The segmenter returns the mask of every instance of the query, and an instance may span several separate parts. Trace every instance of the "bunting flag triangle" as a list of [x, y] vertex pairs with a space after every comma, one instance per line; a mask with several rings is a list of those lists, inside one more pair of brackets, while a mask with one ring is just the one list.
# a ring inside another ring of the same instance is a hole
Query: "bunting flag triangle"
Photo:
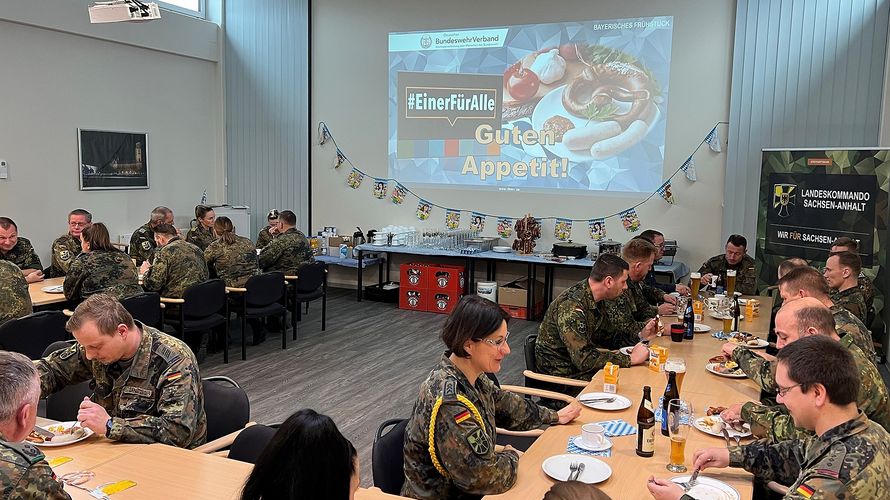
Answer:
[[320, 132], [319, 145], [324, 145], [330, 138], [330, 133], [326, 126], [327, 125], [322, 124], [320, 128], [321, 128]]
[[388, 180], [384, 179], [376, 178], [375, 177], [373, 187], [373, 196], [378, 199], [384, 199], [386, 196], [388, 185]]
[[445, 216], [445, 225], [447, 229], [453, 230], [458, 228], [460, 224], [460, 210], [447, 209]]
[[402, 204], [404, 200], [407, 193], [407, 189], [398, 182], [394, 188], [393, 188], [391, 196], [391, 200], [393, 204]]
[[718, 153], [722, 152], [722, 148], [721, 141], [719, 136], [716, 125], [710, 132], [706, 138], [706, 141], [710, 149], [714, 152]]
[[364, 174], [354, 168], [350, 173], [347, 178], [347, 183], [351, 188], [356, 189], [360, 186], [364, 178]]
[[697, 180], [697, 176], [695, 168], [694, 160], [691, 155], [683, 164], [681, 167], [682, 171], [685, 172], [686, 177], [689, 181], [693, 181], [693, 182]]
[[600, 241], [606, 238], [606, 231], [605, 222], [603, 218], [599, 218], [595, 219], [588, 220], [588, 226], [589, 234], [590, 238], [596, 241]]
[[638, 231], [641, 225], [641, 222], [634, 208], [631, 208], [620, 213], [621, 220], [624, 227], [628, 232], [633, 232]]
[[485, 220], [485, 215], [477, 212], [471, 212], [471, 221], [470, 228], [474, 231], [482, 232], [484, 230]]
[[658, 193], [666, 202], [670, 204], [674, 204], [674, 199], [673, 195], [671, 191], [671, 181], [669, 180], [658, 189]]
[[500, 237], [504, 238], [508, 238], [512, 236], [513, 230], [514, 220], [509, 217], [499, 217], [497, 223], [497, 232]]
[[420, 220], [426, 220], [431, 216], [432, 205], [428, 202], [421, 199], [418, 204], [416, 211], [416, 217]]
[[554, 234], [555, 238], [561, 241], [566, 241], [571, 239], [572, 221], [568, 219], [558, 218], [555, 225]]
[[335, 165], [335, 169], [340, 167], [346, 160], [346, 156], [338, 149], [336, 155]]

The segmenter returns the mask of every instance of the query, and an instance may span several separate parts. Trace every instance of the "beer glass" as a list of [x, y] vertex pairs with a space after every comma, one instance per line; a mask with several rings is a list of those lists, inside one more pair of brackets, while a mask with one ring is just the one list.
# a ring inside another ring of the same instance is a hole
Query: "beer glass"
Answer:
[[701, 283], [701, 273], [697, 272], [692, 272], [690, 276], [691, 299], [695, 300], [698, 296]]
[[671, 371], [675, 372], [678, 392], [682, 391], [683, 379], [685, 378], [686, 368], [686, 364], [684, 358], [674, 357], [670, 357], [665, 361], [664, 370], [666, 378], [666, 383], [668, 378], [668, 372]]
[[685, 310], [686, 308], [687, 300], [692, 300], [682, 295], [677, 298], [677, 305], [676, 309], [677, 319], [681, 322], [684, 318]]
[[726, 277], [726, 297], [732, 297], [735, 291], [736, 283], [737, 272], [734, 270], [727, 270]]
[[671, 399], [668, 404], [668, 410], [667, 415], [662, 417], [668, 419], [668, 427], [671, 444], [670, 457], [670, 461], [666, 468], [672, 472], [686, 472], [687, 469], [684, 464], [685, 460], [685, 446], [690, 426], [694, 418], [692, 406], [690, 402], [680, 399]]

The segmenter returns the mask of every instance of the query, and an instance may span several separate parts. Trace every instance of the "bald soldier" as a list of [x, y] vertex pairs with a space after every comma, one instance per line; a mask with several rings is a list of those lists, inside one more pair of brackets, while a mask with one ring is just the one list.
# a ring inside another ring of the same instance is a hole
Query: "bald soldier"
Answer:
[[68, 232], [55, 240], [52, 244], [52, 261], [50, 273], [50, 277], [61, 277], [66, 275], [72, 262], [82, 251], [80, 237], [83, 229], [91, 223], [92, 219], [91, 213], [83, 209], [75, 209], [68, 213]]
[[35, 425], [40, 395], [40, 381], [34, 364], [23, 354], [4, 351], [0, 351], [0, 498], [22, 500], [66, 500], [70, 498], [46, 460], [44, 454], [36, 447], [24, 441]]
[[131, 236], [129, 247], [129, 254], [137, 266], [148, 260], [157, 245], [155, 241], [154, 234], [155, 228], [162, 224], [173, 225], [174, 221], [173, 210], [163, 206], [158, 206], [153, 209], [150, 215], [150, 220], [145, 224], [136, 229]]
[[[772, 443], [763, 439], [746, 445], [702, 449], [695, 452], [693, 462], [694, 469], [729, 466], [744, 468], [763, 481], [773, 481], [790, 486], [784, 499], [869, 499], [886, 498], [890, 487], [890, 434], [878, 424], [869, 420], [856, 406], [859, 378], [850, 351], [828, 337], [816, 335], [801, 339], [779, 351], [776, 377], [779, 399], [788, 409], [796, 424], [813, 434], [805, 438]], [[691, 499], [680, 486], [666, 479], [650, 477], [647, 486], [654, 498], [660, 500]]]
[[[850, 351], [859, 374], [860, 388], [858, 392], [857, 405], [869, 418], [885, 428], [890, 428], [890, 398], [886, 387], [877, 369], [861, 350], [847, 339], [843, 340], [838, 337], [834, 329], [834, 322], [830, 311], [814, 298], [802, 298], [785, 304], [776, 317], [777, 346], [779, 351], [805, 337], [819, 335], [832, 339]], [[765, 437], [775, 442], [791, 439], [804, 438], [810, 434], [808, 430], [795, 425], [786, 408], [782, 405], [761, 405], [751, 402], [734, 405], [720, 414], [725, 421], [736, 421], [741, 420], [750, 424], [753, 434], [758, 437]], [[772, 363], [772, 370], [774, 374], [776, 364]], [[776, 393], [779, 389], [777, 384], [774, 388]]]
[[25, 316], [33, 312], [31, 299], [27, 283], [19, 268], [11, 262], [0, 260], [0, 325], [9, 320]]
[[207, 429], [201, 380], [194, 354], [184, 342], [134, 320], [130, 314], [117, 300], [106, 294], [89, 295], [76, 309], [65, 326], [78, 342], [73, 346], [55, 352], [35, 363], [40, 374], [41, 392], [43, 398], [70, 385], [90, 380], [94, 394], [80, 403], [77, 419], [82, 426], [113, 440], [130, 443], [160, 443], [192, 449], [205, 442]]

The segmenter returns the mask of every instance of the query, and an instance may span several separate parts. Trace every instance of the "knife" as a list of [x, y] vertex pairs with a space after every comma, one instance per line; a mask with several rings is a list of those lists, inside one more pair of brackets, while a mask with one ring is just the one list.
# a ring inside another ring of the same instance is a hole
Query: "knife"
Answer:
[[726, 428], [725, 427], [726, 424], [724, 422], [724, 427], [721, 429], [726, 442], [728, 449], [731, 445], [730, 440], [730, 437]]

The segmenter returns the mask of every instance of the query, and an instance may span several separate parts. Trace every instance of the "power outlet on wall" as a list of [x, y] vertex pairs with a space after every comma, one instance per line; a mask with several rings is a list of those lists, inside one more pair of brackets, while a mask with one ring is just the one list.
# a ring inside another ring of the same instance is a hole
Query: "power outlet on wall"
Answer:
[[4, 160], [0, 160], [0, 179], [7, 179], [8, 177], [8, 165], [6, 161]]

